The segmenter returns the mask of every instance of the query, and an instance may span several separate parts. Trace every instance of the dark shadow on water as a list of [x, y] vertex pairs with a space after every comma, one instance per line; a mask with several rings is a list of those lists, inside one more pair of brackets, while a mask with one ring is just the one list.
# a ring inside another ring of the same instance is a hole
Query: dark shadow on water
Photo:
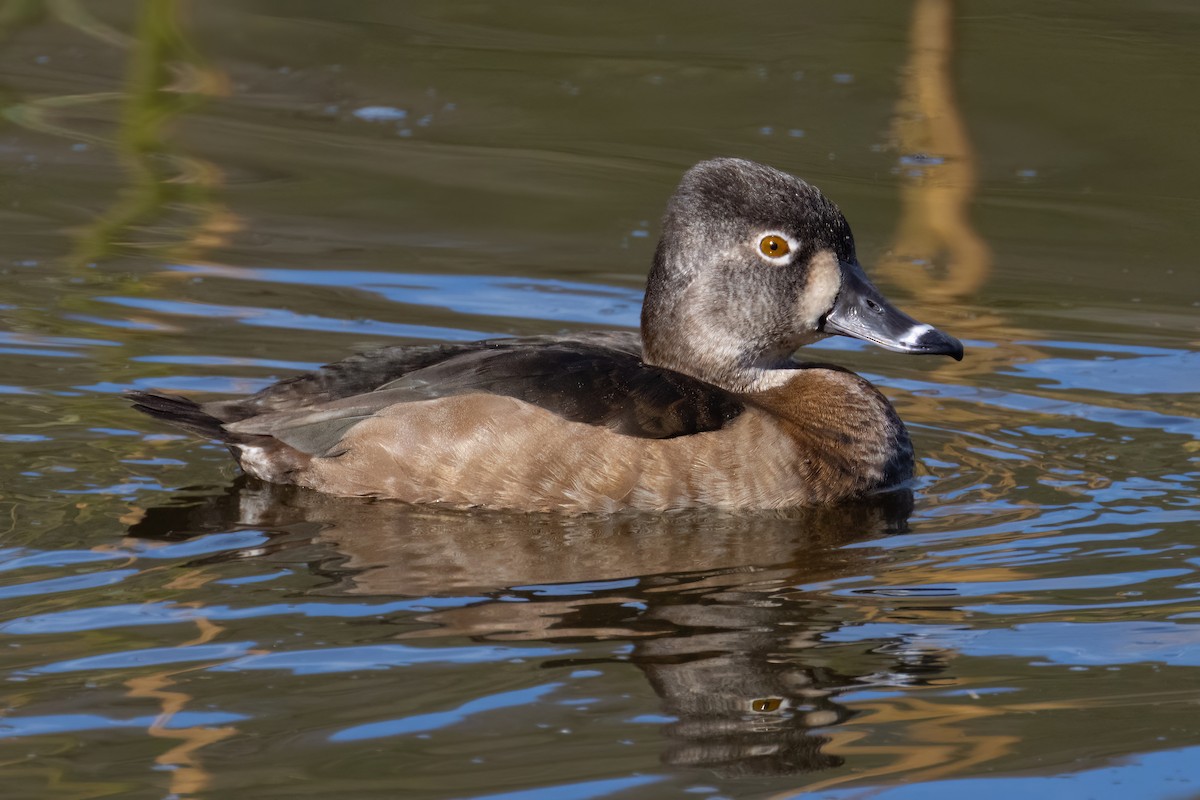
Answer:
[[[830, 665], [821, 648], [823, 635], [838, 629], [840, 620], [824, 599], [808, 597], [794, 587], [873, 569], [864, 563], [881, 551], [848, 545], [906, 531], [913, 500], [907, 491], [837, 507], [751, 515], [700, 513], [579, 518], [428, 510], [394, 503], [340, 499], [295, 489], [270, 486], [243, 478], [223, 490], [148, 509], [129, 532], [136, 537], [176, 540], [204, 533], [250, 527], [277, 533], [276, 540], [291, 542], [279, 555], [294, 558], [295, 547], [316, 547], [303, 552], [312, 570], [329, 581], [314, 592], [326, 596], [479, 597], [479, 601], [421, 613], [421, 625], [400, 635], [407, 640], [463, 635], [478, 641], [630, 642], [626, 659], [641, 669], [662, 701], [667, 746], [661, 758], [670, 765], [715, 769], [725, 775], [780, 775], [840, 766], [842, 758], [822, 751], [829, 739], [820, 732], [845, 721], [851, 713], [837, 698], [843, 691], [868, 687], [874, 678]], [[898, 662], [885, 665], [894, 674], [914, 671]], [[270, 543], [253, 557], [272, 558]], [[586, 668], [590, 660], [583, 656], [568, 665]], [[880, 668], [880, 659], [870, 659], [872, 673]]]

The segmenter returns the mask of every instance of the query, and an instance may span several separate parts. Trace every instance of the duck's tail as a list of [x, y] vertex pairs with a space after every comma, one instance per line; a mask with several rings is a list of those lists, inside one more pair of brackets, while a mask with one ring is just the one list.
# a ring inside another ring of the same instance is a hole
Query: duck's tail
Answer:
[[215, 439], [226, 445], [245, 471], [257, 478], [274, 483], [296, 483], [296, 475], [305, 469], [313, 457], [309, 454], [298, 450], [270, 435], [233, 432], [224, 427], [229, 420], [223, 420], [205, 410], [204, 406], [184, 397], [135, 390], [125, 391], [125, 396], [131, 400], [135, 409], [173, 426], [208, 439]]
[[237, 444], [245, 442], [243, 438], [226, 430], [223, 426], [223, 421], [204, 411], [200, 405], [193, 401], [184, 397], [159, 394], [137, 390], [128, 390], [123, 394], [133, 402], [134, 409], [181, 429], [208, 439], [215, 439], [227, 444]]

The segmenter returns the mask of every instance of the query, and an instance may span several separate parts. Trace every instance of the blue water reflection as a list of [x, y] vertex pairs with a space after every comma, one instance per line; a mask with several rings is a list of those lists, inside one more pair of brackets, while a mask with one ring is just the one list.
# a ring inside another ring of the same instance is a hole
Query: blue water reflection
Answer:
[[427, 611], [439, 608], [464, 606], [486, 599], [477, 597], [456, 597], [452, 598], [427, 598], [370, 604], [354, 604], [307, 602], [235, 608], [224, 606], [208, 606], [201, 609], [164, 603], [154, 603], [115, 605], [48, 613], [12, 619], [0, 625], [0, 631], [17, 634], [28, 634], [87, 631], [133, 626], [191, 623], [198, 619], [227, 620], [297, 614], [308, 617], [354, 618], [370, 617], [407, 611]]
[[[117, 719], [91, 714], [65, 714], [33, 717], [10, 716], [0, 720], [0, 737], [19, 737], [119, 729], [143, 729], [160, 723], [157, 718], [144, 716], [124, 719]], [[224, 712], [182, 712], [161, 723], [167, 729], [176, 729], [226, 724], [247, 719], [242, 715]]]
[[462, 723], [475, 715], [498, 710], [526, 706], [539, 700], [559, 688], [562, 684], [552, 683], [526, 689], [511, 691], [473, 699], [451, 710], [427, 714], [420, 714], [398, 719], [381, 721], [344, 729], [329, 736], [332, 741], [341, 742], [422, 733]]
[[642, 297], [641, 290], [561, 280], [520, 277], [370, 272], [346, 270], [259, 269], [225, 266], [186, 265], [173, 268], [183, 273], [239, 280], [309, 286], [348, 287], [376, 294], [394, 303], [434, 306], [463, 314], [549, 320], [615, 326], [637, 327]]
[[217, 671], [282, 670], [301, 675], [375, 670], [427, 664], [476, 664], [511, 661], [515, 659], [570, 655], [573, 651], [566, 648], [509, 648], [489, 646], [446, 648], [397, 645], [372, 645], [368, 646], [323, 649], [248, 655], [212, 668]]
[[1065, 665], [1105, 666], [1117, 664], [1155, 663], [1185, 667], [1200, 666], [1200, 625], [1148, 621], [1144, 622], [1079, 623], [1059, 622], [1017, 624], [1011, 627], [985, 630], [946, 626], [908, 626], [880, 623], [871, 623], [847, 628], [825, 635], [830, 642], [903, 641], [910, 646], [952, 650], [961, 654], [983, 657], [998, 656]]
[[779, 795], [790, 799], [811, 798], [825, 800], [856, 800], [867, 797], [880, 800], [959, 800], [964, 797], [980, 800], [1008, 800], [1015, 796], [1035, 798], [1094, 798], [1098, 800], [1124, 800], [1131, 797], [1165, 800], [1193, 796], [1196, 792], [1190, 787], [1200, 783], [1200, 746], [1163, 752], [1142, 754], [1127, 757], [1119, 764], [1049, 776], [1027, 776], [995, 777], [924, 782], [917, 786], [874, 787], [851, 789], [828, 789], [817, 792]]
[[1051, 341], [1034, 341], [1023, 344], [1081, 353], [1092, 353], [1092, 358], [1048, 358], [1028, 363], [1017, 364], [1005, 373], [1038, 379], [1038, 386], [1049, 388], [1082, 389], [1107, 393], [1140, 395], [1147, 394], [1187, 394], [1200, 393], [1200, 352], [1145, 346], [1109, 344], [1093, 345], [1075, 342]]

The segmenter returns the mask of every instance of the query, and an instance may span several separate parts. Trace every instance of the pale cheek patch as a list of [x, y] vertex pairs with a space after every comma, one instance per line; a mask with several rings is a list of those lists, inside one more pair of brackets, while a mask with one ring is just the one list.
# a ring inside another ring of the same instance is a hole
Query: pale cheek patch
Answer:
[[807, 283], [798, 303], [798, 319], [805, 330], [815, 330], [823, 317], [831, 310], [841, 286], [841, 268], [835, 255], [827, 250], [815, 255], [809, 263]]
[[899, 340], [900, 344], [909, 347], [915, 348], [919, 342], [922, 336], [933, 329], [931, 325], [925, 324], [917, 324], [908, 330]]

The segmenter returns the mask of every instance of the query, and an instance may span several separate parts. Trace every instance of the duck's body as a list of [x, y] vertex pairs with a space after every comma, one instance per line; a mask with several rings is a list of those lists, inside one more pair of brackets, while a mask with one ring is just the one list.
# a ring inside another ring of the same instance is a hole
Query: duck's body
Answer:
[[246, 471], [268, 482], [291, 483], [337, 495], [371, 495], [410, 502], [571, 513], [688, 508], [761, 509], [830, 503], [894, 486], [912, 477], [913, 453], [907, 432], [887, 400], [864, 379], [831, 365], [796, 363], [790, 356], [799, 346], [836, 332], [859, 336], [894, 349], [962, 355], [958, 342], [897, 312], [874, 290], [858, 267], [848, 226], [839, 211], [810, 185], [767, 167], [731, 158], [702, 163], [687, 173], [669, 208], [647, 291], [641, 334], [609, 332], [427, 346], [395, 347], [360, 355], [267, 388], [250, 398], [197, 405], [186, 399], [134, 392], [139, 409], [194, 432], [226, 442]]

